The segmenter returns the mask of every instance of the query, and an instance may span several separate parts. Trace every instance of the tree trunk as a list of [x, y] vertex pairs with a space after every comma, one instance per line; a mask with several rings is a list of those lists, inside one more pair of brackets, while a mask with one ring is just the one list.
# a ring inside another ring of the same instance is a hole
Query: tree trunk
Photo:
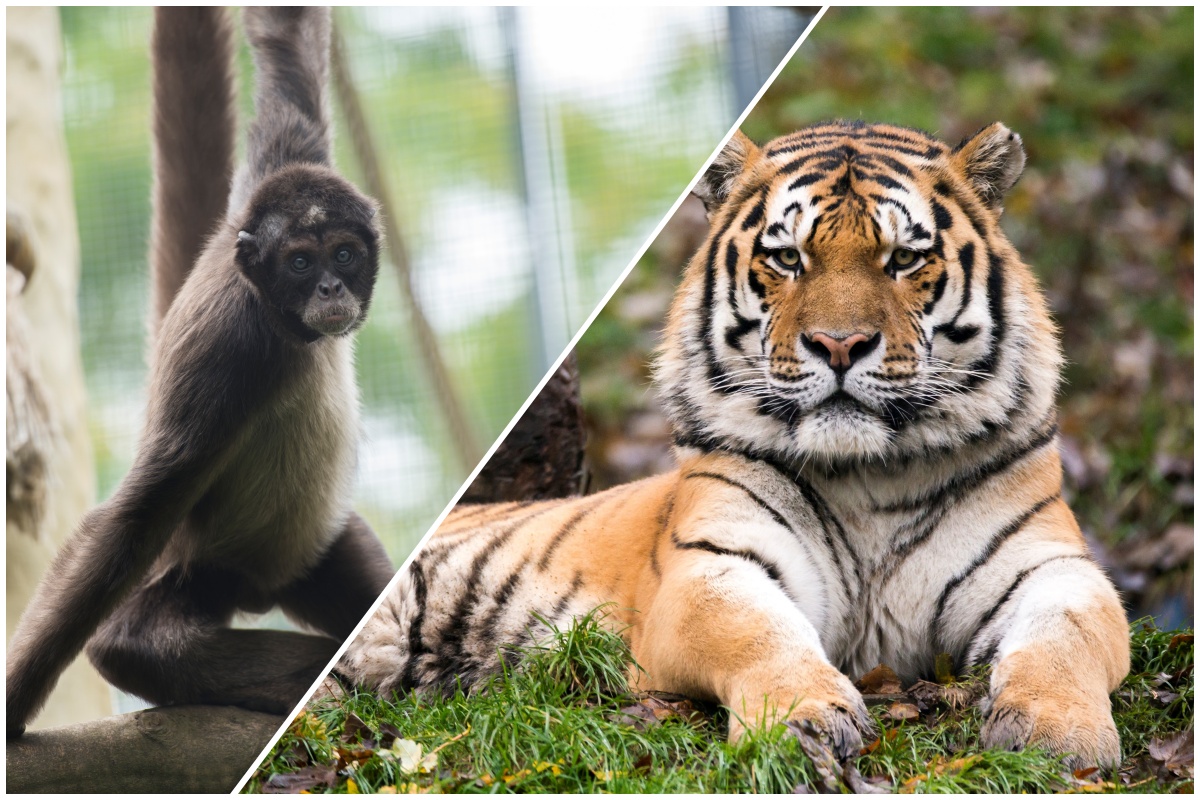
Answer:
[[473, 482], [460, 502], [476, 503], [550, 499], [580, 494], [585, 489], [584, 450], [586, 434], [579, 392], [579, 376], [575, 356], [572, 352], [555, 373]]
[[[57, 8], [7, 8], [6, 203], [22, 224], [6, 248], [8, 259], [29, 282], [7, 309], [8, 316], [20, 315], [22, 352], [8, 352], [9, 373], [18, 368], [26, 399], [40, 398], [41, 432], [53, 434], [14, 440], [13, 431], [38, 432], [30, 411], [39, 405], [13, 403], [7, 411], [24, 415], [8, 430], [8, 511], [6, 518], [6, 621], [9, 636], [54, 553], [96, 498], [94, 462], [87, 421], [88, 411], [81, 358], [77, 306], [79, 253], [70, 168], [62, 126], [60, 97], [62, 46]], [[55, 726], [101, 717], [112, 713], [110, 689], [84, 659], [78, 659], [62, 676], [35, 726]], [[39, 471], [47, 479], [39, 485]]]

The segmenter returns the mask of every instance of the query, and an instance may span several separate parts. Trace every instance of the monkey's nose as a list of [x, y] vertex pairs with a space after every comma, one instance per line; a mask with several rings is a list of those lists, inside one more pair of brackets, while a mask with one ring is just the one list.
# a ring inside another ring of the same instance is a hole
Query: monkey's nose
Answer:
[[345, 288], [344, 283], [339, 279], [335, 278], [331, 280], [323, 280], [318, 283], [317, 290], [318, 294], [321, 299], [328, 299], [332, 296], [343, 297], [345, 293]]
[[872, 334], [856, 333], [843, 337], [837, 337], [821, 332], [816, 332], [810, 335], [802, 335], [801, 340], [806, 348], [826, 361], [834, 371], [840, 374], [845, 372], [858, 360], [866, 356], [875, 349], [881, 338], [879, 331]]

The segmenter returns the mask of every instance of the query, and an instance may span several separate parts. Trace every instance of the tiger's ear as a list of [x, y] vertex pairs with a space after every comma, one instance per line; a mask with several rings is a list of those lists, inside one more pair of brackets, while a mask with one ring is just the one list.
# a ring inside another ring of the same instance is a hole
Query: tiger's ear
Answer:
[[1000, 209], [1002, 196], [1017, 182], [1025, 166], [1026, 158], [1020, 136], [1001, 123], [997, 122], [986, 127], [957, 146], [953, 151], [952, 162], [967, 179], [985, 205], [993, 209]]
[[709, 217], [713, 214], [730, 195], [740, 175], [758, 158], [759, 148], [738, 129], [732, 137], [698, 181], [692, 191], [704, 204]]

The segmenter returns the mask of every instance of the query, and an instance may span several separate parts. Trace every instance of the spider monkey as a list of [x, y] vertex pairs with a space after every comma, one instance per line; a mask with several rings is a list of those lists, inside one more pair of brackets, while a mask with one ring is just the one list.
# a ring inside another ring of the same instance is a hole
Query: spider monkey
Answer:
[[[7, 734], [17, 737], [44, 702], [60, 673], [86, 644], [89, 659], [110, 683], [157, 704], [226, 704], [275, 713], [290, 711], [389, 581], [394, 568], [372, 530], [349, 508], [360, 427], [350, 337], [367, 314], [377, 272], [380, 241], [375, 204], [333, 170], [327, 100], [330, 17], [328, 9], [246, 9], [244, 21], [256, 68], [255, 118], [249, 127], [246, 162], [229, 185], [233, 149], [232, 26], [223, 9], [158, 9], [154, 30], [156, 179], [151, 257], [155, 274], [154, 339], [147, 414], [133, 466], [111, 498], [88, 513], [54, 561], [13, 635], [7, 658]], [[275, 606], [318, 634], [229, 628], [238, 611], [261, 612]]]

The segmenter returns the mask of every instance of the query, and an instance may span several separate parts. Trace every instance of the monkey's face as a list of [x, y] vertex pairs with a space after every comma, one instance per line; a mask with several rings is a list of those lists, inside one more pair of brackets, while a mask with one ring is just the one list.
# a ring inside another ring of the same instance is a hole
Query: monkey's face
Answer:
[[244, 274], [255, 284], [269, 307], [279, 314], [285, 327], [305, 341], [350, 333], [362, 325], [369, 305], [378, 268], [378, 232], [374, 226], [374, 204], [338, 176], [316, 172], [321, 169], [306, 165], [284, 171], [288, 173], [268, 180], [252, 200], [250, 218], [239, 234], [237, 258]]
[[375, 270], [369, 270], [372, 280], [364, 286], [362, 266], [371, 258], [369, 248], [357, 237], [347, 232], [340, 232], [328, 241], [320, 241], [314, 236], [302, 236], [289, 241], [276, 266], [282, 283], [290, 284], [291, 309], [309, 329], [322, 335], [342, 335], [358, 328], [365, 317], [365, 304], [360, 295], [369, 303]]

